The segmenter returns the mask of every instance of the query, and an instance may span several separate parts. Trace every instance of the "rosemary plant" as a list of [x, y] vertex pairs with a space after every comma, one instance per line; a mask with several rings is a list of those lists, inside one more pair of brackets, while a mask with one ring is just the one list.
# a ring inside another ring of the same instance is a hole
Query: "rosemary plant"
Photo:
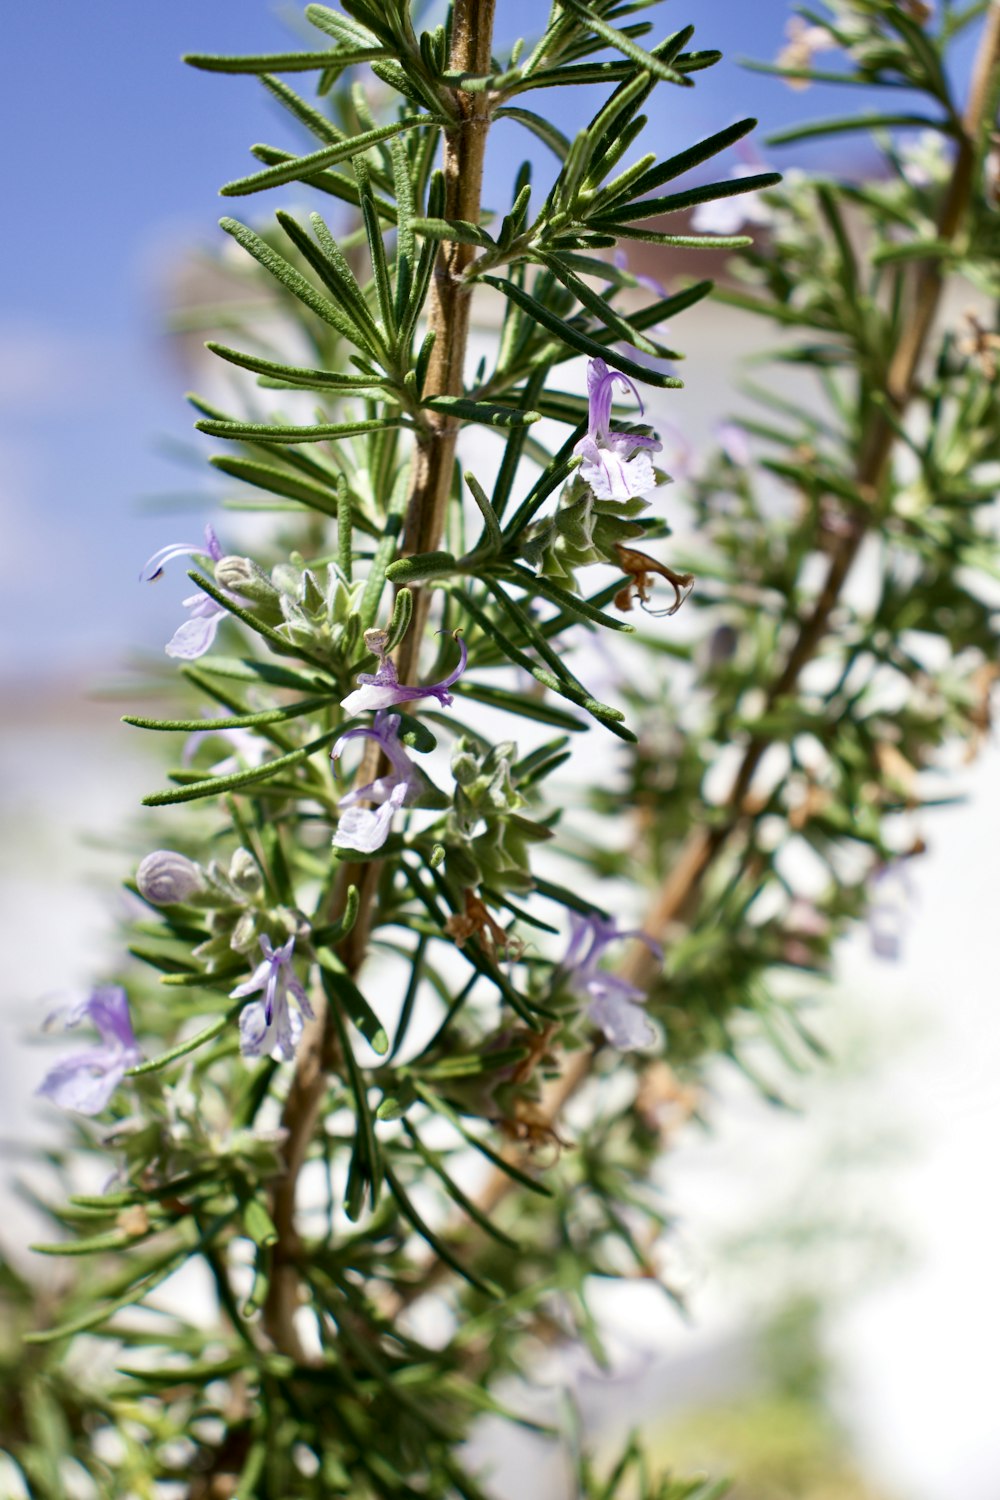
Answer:
[[[246, 263], [225, 273], [270, 288], [280, 313], [208, 347], [249, 378], [243, 414], [194, 400], [215, 467], [277, 513], [271, 542], [252, 558], [228, 552], [224, 523], [151, 558], [147, 578], [191, 556], [189, 611], [166, 650], [181, 663], [171, 717], [126, 721], [172, 739], [178, 752], [130, 886], [137, 910], [120, 968], [62, 1019], [102, 1038], [57, 1062], [42, 1089], [77, 1121], [64, 1164], [103, 1152], [114, 1181], [51, 1212], [64, 1233], [39, 1249], [78, 1267], [59, 1304], [20, 1312], [27, 1349], [6, 1357], [5, 1444], [39, 1500], [56, 1500], [82, 1469], [102, 1496], [483, 1496], [462, 1445], [482, 1411], [532, 1426], [528, 1403], [508, 1411], [496, 1391], [501, 1376], [527, 1376], [538, 1344], [581, 1337], [602, 1357], [587, 1290], [598, 1276], [653, 1277], [666, 1220], [649, 1175], [677, 1118], [695, 1111], [704, 1066], [765, 1036], [795, 1066], [817, 1046], [803, 1019], [844, 925], [862, 916], [923, 845], [923, 809], [940, 801], [956, 743], [973, 751], [986, 730], [996, 651], [992, 504], [999, 449], [996, 396], [1000, 7], [845, 0], [800, 20], [778, 71], [798, 85], [819, 78], [904, 95], [905, 108], [845, 115], [783, 136], [870, 131], [882, 166], [868, 183], [705, 168], [756, 123], [644, 152], [645, 105], [654, 88], [689, 89], [719, 53], [693, 49], [691, 26], [656, 39], [646, 0], [556, 0], [539, 40], [495, 56], [492, 0], [453, 0], [445, 25], [419, 33], [408, 0], [343, 0], [343, 11], [309, 5], [315, 47], [278, 56], [188, 58], [212, 73], [253, 74], [317, 142], [303, 155], [256, 145], [257, 170], [221, 189], [254, 217], [221, 220]], [[792, 405], [761, 381], [750, 413], [668, 493], [643, 401], [680, 383], [663, 367], [709, 281], [651, 290], [617, 252], [649, 245], [736, 252], [722, 299], [783, 329], [775, 359], [800, 371], [812, 394]], [[544, 197], [521, 167], [507, 211], [482, 198], [491, 124], [503, 118], [540, 140], [556, 164]], [[582, 1454], [579, 1495], [708, 1500], [716, 1485], [652, 1474], [633, 1442], [610, 1473]], [[594, 118], [571, 140], [524, 95], [596, 84]], [[472, 369], [469, 322], [478, 306], [501, 310], [491, 352]], [[979, 36], [971, 81], [955, 85], [948, 53], [970, 28]], [[207, 1270], [212, 1296], [161, 1301], [193, 1262]], [[318, 208], [306, 219], [262, 206], [293, 182]], [[953, 282], [979, 303], [968, 319], [944, 295]], [[667, 540], [684, 506], [692, 542]], [[28, 1292], [8, 1270], [10, 1308]], [[737, 233], [750, 203], [757, 239]]]

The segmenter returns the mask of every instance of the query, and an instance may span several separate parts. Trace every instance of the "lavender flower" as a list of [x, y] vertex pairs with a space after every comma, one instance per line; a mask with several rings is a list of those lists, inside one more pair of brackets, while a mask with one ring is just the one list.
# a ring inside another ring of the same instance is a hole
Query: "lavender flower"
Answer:
[[[424, 777], [407, 754], [399, 739], [400, 718], [381, 709], [376, 715], [371, 728], [357, 728], [342, 735], [334, 744], [330, 757], [336, 761], [348, 741], [357, 738], [367, 738], [376, 742], [392, 766], [392, 772], [346, 794], [338, 805], [343, 810], [333, 841], [333, 846], [370, 854], [382, 846], [388, 836], [395, 811], [415, 801], [424, 789]], [[356, 806], [365, 800], [377, 805], [371, 808]]]
[[[205, 654], [212, 646], [220, 621], [227, 612], [223, 606], [200, 590], [182, 601], [183, 605], [189, 612], [189, 618], [180, 625], [165, 648], [167, 655], [185, 660], [193, 660]], [[140, 575], [140, 581], [153, 582], [160, 577], [166, 564], [178, 557], [187, 556], [208, 555], [216, 564], [222, 559], [223, 553], [213, 527], [205, 525], [205, 544], [183, 543], [172, 544], [160, 549], [149, 558]]]
[[74, 1005], [52, 1014], [45, 1022], [46, 1029], [60, 1022], [66, 1030], [90, 1019], [100, 1035], [102, 1044], [65, 1057], [48, 1072], [36, 1091], [62, 1108], [93, 1117], [102, 1112], [127, 1071], [141, 1060], [141, 1053], [132, 1028], [126, 993], [121, 987], [99, 987]]
[[869, 880], [870, 901], [867, 912], [867, 921], [871, 950], [874, 956], [891, 961], [899, 961], [907, 928], [911, 925], [914, 888], [907, 869], [900, 857], [878, 867]]
[[[291, 937], [276, 951], [267, 935], [259, 940], [264, 958], [249, 978], [231, 992], [231, 998], [240, 998], [263, 990], [264, 998], [245, 1007], [240, 1016], [240, 1046], [245, 1058], [269, 1055], [278, 1060], [292, 1060], [303, 1028], [303, 1017], [313, 1019], [313, 1012], [305, 991], [292, 966], [295, 938]], [[294, 1009], [289, 1002], [289, 993], [296, 1003]]]
[[423, 686], [410, 686], [399, 683], [396, 668], [385, 648], [385, 633], [381, 631], [366, 632], [366, 642], [379, 658], [379, 665], [375, 674], [362, 673], [358, 675], [359, 687], [346, 696], [340, 706], [352, 717], [367, 710], [379, 711], [403, 703], [434, 696], [443, 707], [449, 706], [454, 699], [447, 689], [455, 683], [465, 669], [467, 658], [467, 648], [463, 639], [457, 636], [461, 658], [455, 669], [440, 682]]
[[612, 1046], [624, 1051], [644, 1047], [656, 1039], [656, 1033], [640, 1008], [647, 998], [643, 992], [623, 978], [598, 969], [597, 965], [609, 945], [618, 940], [636, 938], [643, 942], [655, 956], [662, 957], [661, 946], [639, 929], [620, 929], [615, 921], [592, 913], [586, 917], [570, 912], [571, 930], [570, 941], [558, 974], [559, 981], [576, 996], [588, 1001], [587, 1014]]
[[657, 279], [638, 272], [632, 271], [629, 266], [629, 258], [627, 252], [621, 249], [616, 249], [613, 254], [612, 261], [616, 268], [631, 276], [636, 283], [652, 293], [659, 299], [665, 299], [669, 294], [664, 284]]
[[602, 358], [590, 359], [588, 370], [588, 433], [575, 444], [574, 453], [582, 458], [580, 474], [598, 499], [619, 501], [649, 493], [657, 484], [650, 454], [662, 447], [657, 439], [625, 432], [612, 432], [610, 424], [614, 384], [619, 383], [634, 394], [642, 414], [643, 405], [635, 384], [619, 371], [611, 369]]
[[750, 442], [745, 429], [733, 422], [721, 422], [714, 427], [714, 435], [723, 453], [735, 467], [741, 468], [749, 465], [751, 458]]
[[[699, 204], [692, 213], [691, 226], [696, 232], [723, 235], [734, 235], [745, 225], [768, 226], [772, 221], [771, 210], [760, 200], [757, 192], [747, 192]], [[744, 163], [730, 169], [729, 177], [735, 179], [756, 175], [763, 169], [760, 164]]]

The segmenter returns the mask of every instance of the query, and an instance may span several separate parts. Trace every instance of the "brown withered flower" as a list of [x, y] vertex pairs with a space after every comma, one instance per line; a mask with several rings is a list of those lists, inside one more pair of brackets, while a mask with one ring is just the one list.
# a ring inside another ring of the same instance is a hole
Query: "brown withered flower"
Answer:
[[[645, 553], [616, 542], [615, 547], [622, 571], [629, 576], [629, 580], [614, 597], [615, 607], [623, 611], [631, 610], [634, 600], [638, 598], [641, 608], [652, 616], [670, 616], [676, 613], [692, 590], [695, 580], [694, 574], [676, 572]], [[668, 608], [657, 610], [648, 607], [654, 580], [658, 576], [663, 578], [673, 587], [675, 596], [673, 604]]]
[[464, 892], [465, 914], [453, 913], [445, 922], [445, 931], [454, 941], [457, 947], [462, 948], [470, 938], [475, 937], [489, 957], [496, 961], [499, 954], [516, 962], [523, 955], [524, 943], [520, 938], [511, 935], [495, 920], [482, 900], [474, 890], [467, 888]]

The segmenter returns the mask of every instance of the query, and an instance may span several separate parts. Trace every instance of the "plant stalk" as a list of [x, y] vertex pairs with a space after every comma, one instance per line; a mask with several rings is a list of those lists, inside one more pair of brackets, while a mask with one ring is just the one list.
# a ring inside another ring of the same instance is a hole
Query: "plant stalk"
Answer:
[[[315, 1019], [307, 1024], [298, 1048], [295, 1071], [281, 1117], [286, 1136], [282, 1151], [282, 1171], [272, 1193], [272, 1216], [277, 1231], [268, 1296], [263, 1311], [264, 1327], [274, 1347], [302, 1364], [308, 1362], [293, 1320], [301, 1302], [300, 1241], [294, 1221], [298, 1180], [322, 1114], [330, 1074], [340, 1067], [339, 1046], [323, 995], [315, 999]], [[464, 275], [475, 247], [444, 241], [440, 249], [428, 303], [428, 331], [435, 335], [424, 395], [461, 395], [469, 331], [471, 288]], [[413, 455], [410, 487], [402, 539], [402, 554], [437, 550], [443, 538], [460, 422], [432, 411]], [[444, 132], [445, 217], [478, 222], [492, 98], [485, 92], [468, 93], [455, 89], [457, 123]], [[449, 68], [454, 73], [482, 74], [490, 71], [496, 0], [454, 0]], [[375, 861], [339, 868], [333, 896], [332, 917], [343, 911], [348, 886], [357, 884], [360, 900], [356, 924], [339, 946], [338, 953], [352, 974], [359, 970], [367, 951], [372, 909], [382, 865]], [[420, 645], [427, 625], [428, 590], [416, 589], [413, 622], [396, 655], [400, 681], [416, 681]], [[379, 773], [366, 756], [359, 776], [368, 781]]]

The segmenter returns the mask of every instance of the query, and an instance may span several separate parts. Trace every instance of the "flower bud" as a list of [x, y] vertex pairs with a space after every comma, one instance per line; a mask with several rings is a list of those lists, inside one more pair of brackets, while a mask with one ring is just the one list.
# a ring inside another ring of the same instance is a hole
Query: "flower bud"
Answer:
[[452, 775], [459, 786], [464, 788], [469, 787], [479, 774], [479, 765], [474, 755], [463, 749], [453, 755], [451, 763]]
[[252, 896], [257, 895], [261, 891], [263, 882], [259, 868], [252, 855], [245, 849], [240, 847], [233, 853], [228, 872], [229, 880], [243, 895]]
[[215, 578], [218, 585], [229, 592], [258, 603], [273, 604], [277, 597], [277, 591], [265, 573], [250, 558], [236, 555], [225, 555], [215, 564]]
[[178, 852], [167, 850], [158, 850], [147, 855], [141, 862], [136, 875], [136, 882], [141, 895], [154, 905], [165, 906], [184, 902], [205, 889], [205, 882], [203, 874], [199, 866]]
[[257, 913], [248, 910], [243, 912], [237, 921], [230, 936], [230, 946], [233, 951], [244, 953], [256, 946], [257, 936]]

